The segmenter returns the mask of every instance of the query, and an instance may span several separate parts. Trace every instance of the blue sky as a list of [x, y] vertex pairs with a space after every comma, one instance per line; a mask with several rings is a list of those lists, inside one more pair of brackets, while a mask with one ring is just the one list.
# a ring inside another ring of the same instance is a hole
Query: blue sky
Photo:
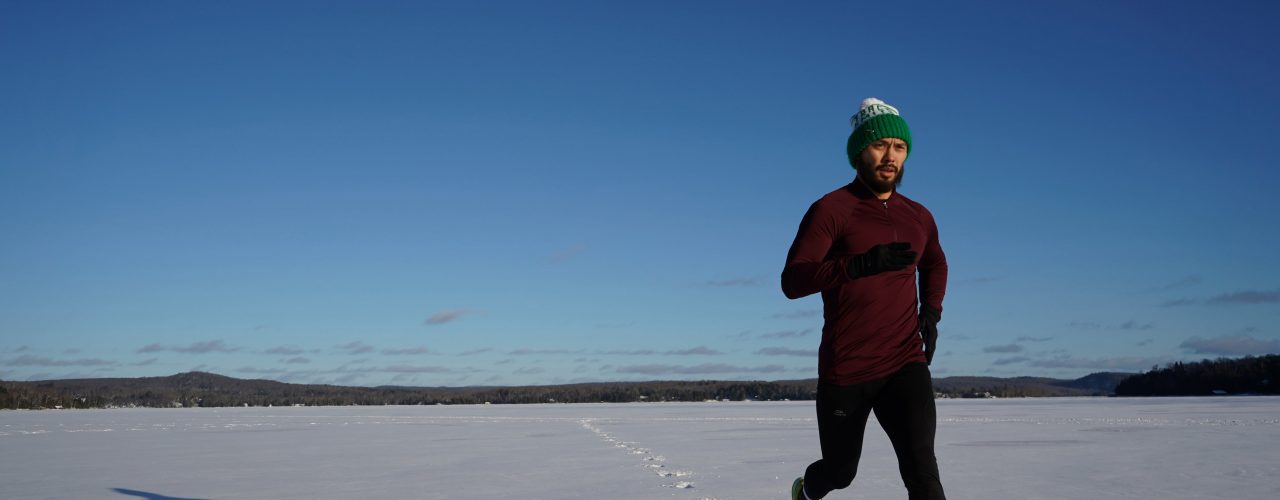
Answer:
[[1076, 377], [1095, 371], [1138, 371], [1171, 361], [1280, 352], [1279, 175], [1271, 146], [1278, 131], [1279, 9], [1273, 2], [1047, 3], [1030, 9], [1023, 2], [439, 2], [5, 2], [0, 13], [0, 379], [160, 376], [196, 369], [239, 377], [361, 385], [504, 385], [659, 379], [794, 379], [815, 377], [821, 298], [784, 299], [777, 278], [800, 218], [812, 201], [853, 178], [844, 153], [849, 118], [864, 97], [877, 96], [899, 108], [914, 132], [902, 191], [934, 212], [951, 269], [934, 374]]

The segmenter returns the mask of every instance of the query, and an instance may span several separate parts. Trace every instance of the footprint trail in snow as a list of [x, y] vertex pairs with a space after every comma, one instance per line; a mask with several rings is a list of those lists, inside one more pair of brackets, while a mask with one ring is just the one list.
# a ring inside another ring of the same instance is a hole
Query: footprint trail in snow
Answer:
[[662, 484], [666, 487], [681, 489], [694, 489], [694, 483], [687, 479], [694, 475], [691, 471], [670, 469], [665, 465], [666, 460], [664, 456], [653, 453], [650, 449], [642, 447], [634, 442], [620, 440], [602, 429], [595, 424], [595, 419], [581, 419], [580, 423], [582, 427], [592, 432], [606, 442], [635, 456], [639, 459], [640, 465], [643, 469], [651, 472], [662, 478], [674, 479], [672, 483]]

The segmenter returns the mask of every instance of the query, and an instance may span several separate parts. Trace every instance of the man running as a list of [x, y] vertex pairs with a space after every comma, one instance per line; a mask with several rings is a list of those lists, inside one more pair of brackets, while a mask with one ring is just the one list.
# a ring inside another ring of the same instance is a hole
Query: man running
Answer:
[[819, 376], [816, 407], [822, 458], [808, 466], [803, 477], [794, 480], [792, 500], [817, 500], [836, 489], [848, 487], [856, 475], [866, 423], [872, 411], [892, 442], [910, 499], [945, 499], [934, 452], [936, 413], [929, 365], [934, 355], [948, 269], [934, 218], [924, 206], [897, 192], [911, 147], [911, 132], [896, 108], [871, 97], [851, 119], [853, 131], [847, 142], [847, 155], [857, 174], [852, 182], [829, 193], [811, 205], [790, 248], [781, 278], [783, 293], [792, 300], [820, 292], [823, 300], [824, 322], [818, 360]]

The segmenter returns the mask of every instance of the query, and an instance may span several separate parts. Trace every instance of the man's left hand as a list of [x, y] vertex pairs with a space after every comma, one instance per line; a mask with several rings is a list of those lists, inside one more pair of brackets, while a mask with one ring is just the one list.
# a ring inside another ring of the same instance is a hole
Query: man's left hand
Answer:
[[940, 320], [940, 312], [927, 305], [923, 305], [920, 310], [919, 319], [920, 334], [923, 340], [925, 347], [925, 355], [928, 364], [931, 364], [933, 358], [936, 350], [936, 342], [938, 334], [937, 324]]

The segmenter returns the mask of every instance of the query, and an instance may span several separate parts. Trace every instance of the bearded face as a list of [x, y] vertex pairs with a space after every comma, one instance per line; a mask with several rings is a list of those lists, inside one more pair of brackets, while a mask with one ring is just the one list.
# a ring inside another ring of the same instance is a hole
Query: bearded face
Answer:
[[896, 138], [884, 138], [873, 142], [859, 154], [855, 163], [857, 175], [873, 192], [880, 194], [891, 192], [902, 182], [903, 174], [903, 165], [907, 156], [907, 146], [905, 142]]

